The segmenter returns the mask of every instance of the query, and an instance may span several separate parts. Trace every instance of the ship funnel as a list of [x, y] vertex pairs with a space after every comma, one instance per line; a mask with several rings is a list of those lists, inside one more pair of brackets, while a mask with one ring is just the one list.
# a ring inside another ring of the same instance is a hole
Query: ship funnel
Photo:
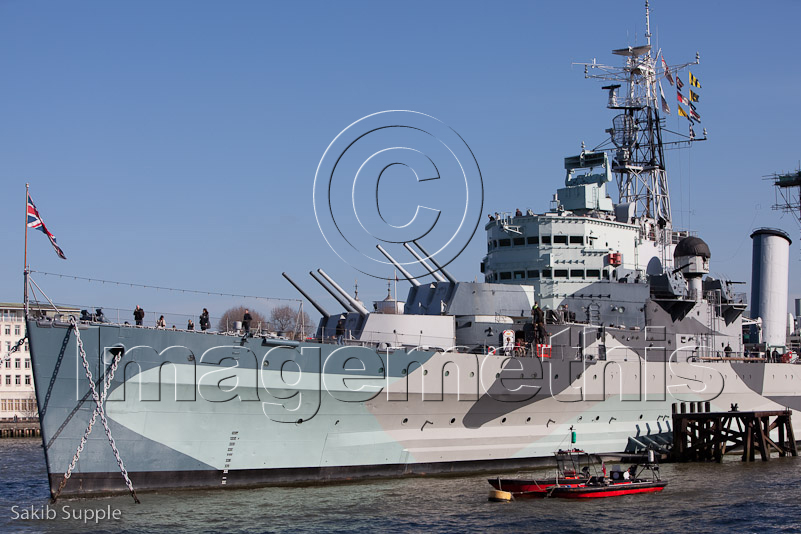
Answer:
[[379, 244], [375, 246], [393, 265], [397, 269], [401, 272], [404, 277], [415, 287], [419, 287], [421, 285], [419, 281], [415, 278], [400, 264]]
[[422, 245], [415, 240], [412, 241], [423, 254], [428, 257], [431, 262], [437, 269], [451, 283], [456, 284], [455, 278], [447, 271], [435, 260], [433, 256], [429, 254], [422, 246]]
[[446, 280], [440, 273], [430, 267], [426, 261], [406, 242], [402, 244], [417, 260], [437, 281], [441, 282], [445, 282]]
[[788, 235], [781, 230], [770, 228], [759, 228], [750, 235], [753, 241], [751, 300], [751, 319], [762, 317], [763, 340], [768, 347], [786, 347], [787, 310], [789, 274], [789, 249], [791, 241]]
[[359, 302], [352, 297], [346, 292], [332, 279], [321, 269], [318, 269], [317, 272], [337, 291], [341, 294], [360, 315], [365, 316], [369, 315], [368, 310]]
[[313, 299], [296, 283], [283, 271], [282, 275], [299, 293], [311, 303], [324, 318], [329, 318], [330, 314], [318, 303]]
[[355, 311], [346, 300], [343, 299], [340, 295], [325, 284], [324, 281], [319, 278], [317, 274], [312, 271], [308, 272], [316, 282], [317, 281], [347, 312], [355, 312]]

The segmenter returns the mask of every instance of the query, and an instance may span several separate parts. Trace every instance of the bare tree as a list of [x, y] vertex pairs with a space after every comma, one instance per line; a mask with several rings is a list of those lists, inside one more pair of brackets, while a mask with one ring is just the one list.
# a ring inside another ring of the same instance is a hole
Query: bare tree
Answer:
[[34, 393], [29, 393], [29, 395], [21, 401], [21, 412], [23, 417], [29, 419], [36, 419], [38, 416], [38, 410]]
[[302, 339], [310, 329], [311, 317], [305, 312], [299, 315], [299, 310], [289, 305], [284, 305], [273, 308], [270, 315], [270, 319], [276, 331], [284, 333], [293, 339]]
[[263, 314], [259, 312], [244, 306], [238, 306], [229, 309], [223, 314], [218, 323], [218, 330], [223, 332], [234, 329], [233, 328], [235, 321], [242, 321], [246, 309], [248, 309], [252, 317], [251, 330], [256, 330], [260, 327], [265, 329], [267, 326], [267, 321]]

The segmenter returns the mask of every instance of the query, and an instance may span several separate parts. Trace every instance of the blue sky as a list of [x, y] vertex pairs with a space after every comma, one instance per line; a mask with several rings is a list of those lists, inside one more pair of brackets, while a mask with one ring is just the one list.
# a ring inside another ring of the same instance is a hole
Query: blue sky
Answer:
[[[239, 294], [297, 298], [279, 273], [286, 270], [335, 310], [305, 272], [321, 267], [348, 289], [359, 276], [360, 296], [365, 301], [386, 296], [386, 284], [360, 274], [329, 249], [317, 226], [311, 201], [315, 170], [328, 144], [349, 124], [372, 113], [396, 108], [433, 115], [459, 133], [471, 147], [483, 175], [485, 212], [530, 208], [541, 213], [564, 178], [563, 157], [603, 142], [612, 116], [599, 82], [586, 80], [574, 61], [618, 62], [609, 50], [643, 42], [643, 0], [600, 5], [596, 2], [335, 2], [0, 2], [0, 67], [3, 98], [0, 102], [0, 207], [3, 217], [0, 301], [21, 300], [24, 183], [70, 260], [59, 260], [42, 234], [30, 235], [29, 259], [33, 269], [102, 279]], [[798, 168], [801, 151], [797, 22], [801, 16], [801, 3], [782, 1], [764, 4], [657, 1], [652, 7], [652, 34], [671, 64], [690, 61], [699, 50], [702, 63], [692, 69], [703, 85], [698, 109], [711, 138], [687, 151], [668, 153], [675, 226], [692, 228], [711, 245], [713, 274], [750, 281], [751, 229], [762, 226], [777, 226], [791, 233], [791, 297], [800, 297], [798, 228], [793, 219], [769, 210], [775, 194], [762, 175]], [[142, 307], [149, 311], [194, 315], [205, 305], [216, 315], [241, 300], [113, 286], [40, 276], [36, 280], [54, 300], [83, 306]], [[465, 252], [449, 266], [458, 279], [473, 280], [484, 252], [483, 224]], [[405, 213], [419, 201], [399, 176], [383, 193]], [[667, 126], [687, 131], [676, 115], [672, 90], [666, 88], [674, 112]], [[267, 301], [250, 301], [251, 308], [268, 310]]]

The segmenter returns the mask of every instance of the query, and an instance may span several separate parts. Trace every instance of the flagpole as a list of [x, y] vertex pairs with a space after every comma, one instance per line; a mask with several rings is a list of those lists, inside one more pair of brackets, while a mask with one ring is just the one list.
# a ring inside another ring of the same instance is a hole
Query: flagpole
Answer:
[[24, 310], [24, 318], [27, 320], [29, 308], [28, 307], [28, 277], [29, 275], [27, 259], [27, 235], [28, 225], [27, 226], [28, 215], [29, 183], [26, 183], [25, 219], [24, 253], [24, 296], [23, 300]]

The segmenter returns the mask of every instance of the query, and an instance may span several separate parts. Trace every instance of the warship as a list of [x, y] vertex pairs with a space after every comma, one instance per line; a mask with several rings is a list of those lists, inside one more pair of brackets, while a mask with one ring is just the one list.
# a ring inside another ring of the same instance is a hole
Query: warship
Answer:
[[[389, 298], [370, 312], [322, 270], [311, 274], [344, 308], [332, 313], [284, 275], [322, 315], [314, 337], [297, 342], [268, 335], [150, 328], [57, 314], [26, 317], [44, 448], [52, 495], [86, 496], [140, 490], [240, 487], [515, 469], [546, 461], [574, 435], [589, 454], [666, 448], [671, 438], [671, 404], [678, 402], [710, 402], [713, 410], [801, 409], [801, 368], [746, 354], [742, 336], [746, 299], [731, 281], [709, 277], [710, 248], [700, 237], [673, 227], [665, 163], [660, 82], [690, 65], [668, 66], [652, 46], [649, 25], [645, 44], [612, 51], [623, 60], [621, 68], [586, 63], [585, 76], [606, 79], [607, 105], [614, 115], [607, 144], [566, 158], [564, 185], [556, 190], [549, 212], [498, 212], [485, 224], [487, 252], [480, 264], [483, 281], [458, 282], [414, 241], [404, 245], [428, 270], [433, 281], [417, 280], [383, 248], [378, 247], [411, 284], [405, 303]], [[692, 134], [674, 143], [699, 141]]]

